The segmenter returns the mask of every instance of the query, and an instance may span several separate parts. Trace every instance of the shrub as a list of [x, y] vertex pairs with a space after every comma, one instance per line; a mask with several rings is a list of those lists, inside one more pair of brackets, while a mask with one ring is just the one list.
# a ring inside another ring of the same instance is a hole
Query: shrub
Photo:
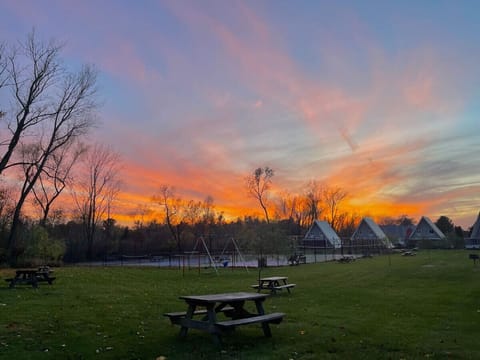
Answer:
[[27, 264], [32, 265], [46, 264], [55, 265], [61, 264], [66, 247], [64, 241], [56, 239], [50, 238], [46, 229], [40, 226], [34, 226], [31, 230], [30, 236], [25, 253], [23, 261]]

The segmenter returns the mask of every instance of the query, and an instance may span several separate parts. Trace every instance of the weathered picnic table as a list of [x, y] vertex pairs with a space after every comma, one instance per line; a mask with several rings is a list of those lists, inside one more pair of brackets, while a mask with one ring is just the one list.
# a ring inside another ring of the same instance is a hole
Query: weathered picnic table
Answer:
[[11, 278], [5, 279], [9, 283], [9, 287], [12, 288], [19, 284], [23, 284], [32, 285], [33, 289], [38, 287], [38, 283], [44, 281], [51, 285], [56, 278], [49, 275], [53, 272], [47, 267], [41, 267], [37, 269], [20, 269], [16, 270], [15, 277]]
[[[190, 328], [206, 331], [211, 334], [215, 343], [220, 344], [222, 335], [232, 332], [237, 326], [260, 323], [265, 336], [271, 337], [270, 323], [280, 323], [285, 315], [284, 313], [274, 313], [266, 314], [263, 305], [263, 301], [270, 295], [264, 294], [241, 292], [234, 292], [232, 293], [227, 293], [203, 295], [181, 296], [179, 297], [187, 303], [187, 312], [181, 312], [165, 313], [164, 316], [169, 317], [172, 324], [181, 325], [180, 334], [181, 337], [185, 337]], [[245, 305], [249, 301], [254, 302], [255, 306], [255, 310], [248, 310]], [[222, 313], [225, 320], [216, 317]]]
[[479, 259], [480, 258], [478, 254], [469, 254], [469, 259], [472, 259], [474, 264], [475, 266], [476, 264], [476, 263]]
[[271, 277], [266, 277], [258, 279], [258, 284], [251, 285], [251, 287], [257, 289], [257, 292], [260, 292], [262, 290], [267, 290], [274, 294], [280, 290], [286, 289], [290, 294], [290, 288], [296, 287], [296, 284], [288, 283], [288, 277], [282, 276], [273, 276]]
[[288, 263], [291, 265], [298, 265], [302, 263], [302, 264], [306, 264], [306, 256], [302, 254], [293, 254], [295, 255], [290, 256], [288, 260]]

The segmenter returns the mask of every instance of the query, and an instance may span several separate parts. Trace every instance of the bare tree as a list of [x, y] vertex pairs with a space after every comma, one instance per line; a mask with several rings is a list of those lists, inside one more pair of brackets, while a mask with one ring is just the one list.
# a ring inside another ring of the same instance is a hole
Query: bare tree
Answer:
[[200, 201], [190, 200], [186, 202], [182, 205], [183, 215], [182, 217], [184, 222], [189, 225], [195, 225], [196, 223], [200, 221], [201, 217], [202, 209], [202, 202]]
[[360, 216], [354, 213], [342, 212], [339, 216], [339, 218], [337, 222], [337, 226], [336, 230], [338, 234], [341, 238], [345, 238], [350, 237], [358, 226], [361, 220]]
[[[79, 135], [91, 126], [93, 119], [92, 112], [97, 106], [95, 101], [96, 89], [96, 73], [91, 66], [85, 66], [77, 73], [70, 73], [61, 65], [60, 56], [61, 45], [53, 42], [46, 44], [36, 40], [33, 31], [20, 47], [12, 49], [6, 57], [6, 79], [4, 83], [13, 95], [12, 102], [13, 109], [5, 115], [6, 121], [2, 134], [0, 145], [3, 149], [0, 158], [0, 175], [6, 168], [19, 164], [11, 161], [14, 152], [22, 139], [28, 136], [28, 140], [35, 138], [43, 138], [46, 145], [51, 141], [50, 148], [52, 149], [69, 140], [71, 136]], [[55, 131], [55, 137], [48, 136]]]
[[293, 218], [295, 222], [299, 228], [309, 227], [310, 225], [309, 209], [307, 201], [305, 197], [300, 195], [296, 195], [295, 198], [295, 203], [293, 209]]
[[83, 172], [77, 179], [75, 188], [73, 192], [73, 197], [83, 225], [85, 238], [87, 242], [87, 257], [90, 261], [93, 257], [93, 245], [97, 229], [102, 220], [109, 219], [112, 205], [120, 190], [121, 186], [121, 182], [119, 179], [119, 173], [121, 166], [121, 160], [119, 154], [114, 151], [109, 147], [105, 145], [97, 143], [89, 150], [83, 160]]
[[347, 194], [344, 190], [339, 187], [326, 187], [323, 191], [323, 200], [325, 204], [327, 213], [326, 218], [329, 223], [334, 230], [338, 230], [341, 221], [344, 215], [340, 211], [340, 206], [343, 200], [346, 198]]
[[286, 191], [281, 191], [275, 199], [275, 207], [276, 217], [282, 219], [293, 219], [294, 214], [296, 205], [298, 198], [285, 190]]
[[146, 218], [150, 218], [152, 216], [153, 212], [153, 211], [149, 205], [145, 204], [141, 204], [139, 205], [138, 205], [136, 210], [134, 214], [132, 214], [133, 219], [135, 226], [136, 229], [142, 229], [145, 225]]
[[175, 242], [178, 251], [181, 251], [181, 239], [180, 235], [181, 213], [181, 205], [182, 201], [181, 198], [177, 197], [175, 192], [175, 188], [169, 185], [164, 184], [159, 187], [159, 190], [157, 194], [153, 195], [152, 201], [156, 203], [162, 207], [165, 222], [170, 231], [171, 235]]
[[258, 201], [265, 215], [266, 222], [269, 223], [270, 222], [267, 205], [268, 205], [268, 192], [271, 187], [272, 182], [272, 178], [274, 175], [274, 170], [268, 167], [261, 168], [260, 167], [254, 170], [253, 174], [248, 175], [245, 179], [246, 188], [249, 195]]
[[6, 85], [13, 96], [12, 101], [13, 110], [5, 115], [6, 121], [0, 133], [0, 174], [10, 167], [22, 164], [24, 177], [22, 186], [12, 219], [12, 224], [9, 239], [10, 252], [14, 251], [21, 211], [25, 201], [45, 169], [50, 158], [60, 153], [62, 148], [87, 132], [95, 122], [94, 114], [97, 104], [95, 100], [96, 90], [96, 73], [91, 66], [85, 66], [76, 73], [69, 73], [61, 65], [59, 57], [61, 46], [53, 42], [45, 44], [36, 40], [33, 31], [20, 47], [12, 50], [6, 58], [7, 64], [6, 68], [7, 78]]
[[215, 209], [214, 200], [212, 196], [208, 195], [202, 203], [201, 206], [201, 221], [202, 221], [206, 224], [210, 224], [214, 223], [215, 219]]
[[319, 219], [321, 214], [323, 211], [322, 205], [323, 191], [322, 187], [317, 181], [313, 180], [308, 182], [305, 188], [304, 197], [305, 195], [306, 226], [308, 227], [312, 225], [314, 221]]
[[52, 206], [55, 201], [69, 184], [72, 184], [73, 180], [71, 175], [72, 169], [77, 162], [79, 158], [87, 149], [81, 144], [72, 144], [72, 146], [66, 146], [60, 149], [59, 153], [55, 153], [49, 158], [43, 171], [38, 178], [37, 185], [32, 188], [32, 192], [34, 196], [34, 204], [41, 208], [42, 215], [40, 221], [40, 226], [45, 226], [47, 222]]
[[199, 229], [203, 235], [208, 235], [210, 232], [210, 228], [215, 224], [216, 218], [214, 200], [212, 196], [208, 195], [200, 205], [200, 218], [198, 219], [198, 223], [201, 227]]
[[[7, 77], [6, 75], [7, 71], [7, 66], [5, 49], [5, 45], [2, 43], [0, 43], [0, 91], [6, 85], [7, 81]], [[5, 112], [0, 109], [0, 119], [5, 116]]]

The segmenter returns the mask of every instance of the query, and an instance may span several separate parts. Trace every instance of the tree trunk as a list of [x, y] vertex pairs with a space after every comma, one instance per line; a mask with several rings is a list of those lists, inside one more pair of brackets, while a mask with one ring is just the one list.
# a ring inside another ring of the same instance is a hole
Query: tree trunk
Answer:
[[8, 255], [10, 266], [16, 266], [18, 254], [17, 242], [18, 238], [18, 233], [20, 221], [21, 210], [27, 194], [23, 193], [18, 202], [15, 209], [12, 219], [12, 224], [10, 230], [8, 241], [8, 247], [9, 251]]

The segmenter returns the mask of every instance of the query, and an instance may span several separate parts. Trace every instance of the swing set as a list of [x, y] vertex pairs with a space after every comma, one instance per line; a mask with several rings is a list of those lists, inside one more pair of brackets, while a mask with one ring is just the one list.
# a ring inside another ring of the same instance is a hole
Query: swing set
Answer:
[[[204, 250], [209, 260], [210, 265], [213, 267], [218, 276], [218, 267], [224, 267], [226, 268], [229, 264], [230, 261], [232, 269], [236, 266], [236, 260], [237, 256], [241, 261], [247, 272], [248, 272], [247, 264], [241, 252], [237, 242], [233, 237], [226, 241], [223, 248], [222, 252], [218, 255], [212, 255], [211, 251], [207, 245], [203, 236], [196, 239], [196, 241], [192, 251], [188, 252], [189, 256], [194, 254], [198, 255], [198, 263], [200, 269], [200, 260], [202, 253], [196, 249]], [[233, 251], [228, 255], [228, 249], [230, 245], [233, 245]]]

